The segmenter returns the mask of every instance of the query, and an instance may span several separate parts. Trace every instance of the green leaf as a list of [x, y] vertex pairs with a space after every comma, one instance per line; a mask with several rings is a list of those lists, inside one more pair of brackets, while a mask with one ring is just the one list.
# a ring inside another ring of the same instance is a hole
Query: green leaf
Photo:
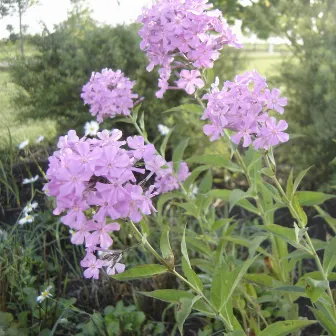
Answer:
[[304, 296], [305, 295], [301, 295], [305, 293], [305, 288], [298, 286], [294, 286], [289, 285], [285, 286], [281, 286], [271, 289], [274, 291], [276, 291], [284, 293], [290, 292], [288, 293], [294, 293], [298, 294], [302, 296]]
[[297, 243], [296, 238], [295, 230], [293, 229], [283, 227], [279, 225], [274, 224], [270, 224], [266, 226], [263, 226], [263, 229], [271, 233], [292, 245], [295, 247], [306, 250], [305, 248]]
[[139, 104], [132, 109], [132, 115], [135, 122], [136, 122], [138, 117], [138, 113], [141, 107], [142, 103]]
[[127, 270], [122, 273], [114, 275], [113, 278], [120, 281], [125, 281], [138, 279], [149, 278], [155, 275], [162, 274], [166, 272], [168, 270], [164, 266], [156, 264], [149, 264], [147, 265], [140, 265], [133, 268]]
[[190, 268], [191, 268], [191, 266], [189, 258], [187, 249], [185, 236], [186, 228], [186, 226], [184, 229], [182, 238], [181, 243], [181, 251], [182, 255], [185, 259], [185, 260]]
[[5, 327], [7, 327], [8, 328], [13, 320], [14, 319], [12, 314], [5, 312], [0, 312], [0, 326]]
[[271, 288], [282, 285], [281, 284], [281, 282], [269, 275], [265, 274], [245, 274], [243, 278], [247, 281], [250, 282], [251, 282], [263, 287], [269, 287]]
[[293, 169], [291, 169], [291, 171], [287, 181], [286, 194], [288, 199], [291, 200], [293, 195], [294, 195], [294, 191], [293, 176]]
[[302, 208], [302, 207], [298, 199], [297, 195], [294, 195], [293, 199], [292, 197], [292, 204], [295, 210], [295, 212], [293, 212], [291, 211], [292, 216], [295, 218], [305, 226], [307, 225], [308, 221], [307, 215], [306, 214]]
[[304, 177], [307, 173], [313, 166], [310, 167], [300, 172], [296, 178], [294, 184], [293, 188], [293, 192], [292, 194], [294, 195], [299, 185]]
[[190, 266], [190, 262], [189, 260], [189, 264], [183, 255], [182, 260], [182, 269], [184, 274], [189, 282], [201, 291], [203, 290], [203, 284], [201, 280], [200, 280], [198, 276]]
[[196, 301], [200, 299], [200, 296], [197, 296], [192, 299], [188, 298], [181, 298], [178, 305], [177, 306], [175, 312], [175, 317], [178, 327], [178, 328], [180, 332], [182, 336], [183, 334], [183, 326], [186, 319], [190, 314], [193, 306]]
[[329, 285], [329, 284], [328, 280], [315, 280], [307, 276], [306, 281], [307, 285], [306, 286], [306, 293], [312, 302], [313, 303], [315, 303], [325, 292]]
[[248, 197], [247, 193], [246, 193], [239, 189], [234, 189], [230, 194], [229, 202], [230, 204], [229, 212], [231, 212], [232, 209], [239, 201], [244, 199]]
[[[217, 198], [224, 200], [229, 202], [231, 193], [232, 192], [231, 190], [221, 189], [212, 189], [208, 194], [210, 197]], [[237, 204], [238, 205], [255, 214], [260, 215], [259, 212], [259, 210], [246, 199], [242, 199], [238, 201]]]
[[225, 219], [220, 219], [215, 221], [212, 226], [211, 229], [211, 231], [215, 231], [220, 229], [224, 226], [228, 225], [235, 220], [233, 219], [235, 218], [223, 218]]
[[191, 299], [195, 297], [192, 293], [185, 291], [181, 290], [169, 289], [165, 289], [163, 290], [155, 290], [151, 292], [139, 292], [139, 293], [148, 297], [151, 297], [162, 301], [176, 304], [183, 298], [187, 298]]
[[173, 254], [170, 243], [169, 238], [169, 225], [166, 225], [162, 233], [160, 241], [160, 248], [162, 253], [162, 257], [165, 259], [169, 258], [173, 256]]
[[274, 173], [270, 168], [266, 167], [261, 169], [261, 173], [269, 177], [273, 177], [275, 175]]
[[212, 68], [208, 68], [210, 69], [206, 69], [205, 73], [206, 83], [209, 88], [214, 82], [215, 78], [215, 76], [214, 69]]
[[329, 241], [324, 253], [323, 264], [323, 268], [328, 276], [332, 271], [336, 264], [336, 237], [335, 237]]
[[208, 165], [212, 166], [225, 168], [233, 172], [243, 172], [241, 168], [237, 165], [226, 159], [221, 156], [212, 154], [205, 154], [203, 155], [199, 155], [193, 156], [186, 160], [186, 162], [190, 164], [195, 163]]
[[229, 271], [227, 265], [220, 259], [215, 268], [215, 271], [212, 277], [212, 282], [210, 292], [210, 300], [211, 302], [217, 310], [219, 312], [221, 307], [225, 304], [225, 300], [228, 295], [229, 291], [228, 277]]
[[204, 194], [210, 191], [212, 187], [213, 179], [212, 171], [210, 169], [205, 175], [201, 182], [199, 186], [199, 190], [197, 191], [201, 194]]
[[254, 262], [257, 258], [259, 256], [254, 256], [256, 257], [247, 260], [240, 266], [231, 271], [229, 275], [229, 280], [230, 282], [228, 295], [226, 296], [224, 305], [222, 305], [220, 310], [226, 305], [233, 294], [235, 290], [241, 281], [241, 280], [249, 268]]
[[188, 190], [189, 190], [190, 187], [201, 173], [205, 171], [210, 169], [210, 166], [208, 165], [202, 165], [204, 166], [200, 166], [194, 169], [185, 181], [184, 184], [185, 189]]
[[323, 311], [310, 307], [308, 307], [313, 313], [315, 317], [321, 325], [328, 333], [328, 335], [336, 335], [336, 322], [331, 315]]
[[160, 147], [160, 152], [163, 158], [164, 157], [165, 159], [165, 154], [167, 145], [171, 135], [175, 128], [172, 128], [164, 138]]
[[189, 139], [187, 138], [179, 143], [179, 144], [174, 151], [172, 159], [174, 167], [174, 172], [177, 173], [178, 173], [181, 161], [182, 161], [183, 155], [185, 150], [188, 145]]
[[203, 114], [204, 110], [200, 105], [194, 104], [184, 104], [167, 110], [162, 113], [177, 112], [183, 111], [190, 112], [197, 114]]
[[314, 207], [318, 212], [320, 216], [321, 217], [327, 222], [330, 227], [334, 232], [336, 235], [336, 218], [334, 218], [328, 214], [328, 213], [323, 210], [318, 206], [314, 206]]
[[310, 325], [316, 323], [316, 321], [312, 320], [286, 320], [288, 321], [284, 321], [276, 322], [270, 325], [259, 333], [258, 336], [287, 336], [291, 333], [297, 331]]
[[185, 196], [182, 192], [177, 191], [173, 192], [167, 193], [160, 195], [157, 205], [157, 210], [159, 214], [162, 214], [163, 206], [165, 203], [171, 200], [176, 198], [180, 198], [184, 199], [185, 197]]
[[323, 203], [328, 200], [336, 197], [336, 195], [326, 194], [321, 192], [307, 191], [298, 191], [296, 194], [298, 198], [301, 205], [304, 206], [310, 206], [319, 205]]

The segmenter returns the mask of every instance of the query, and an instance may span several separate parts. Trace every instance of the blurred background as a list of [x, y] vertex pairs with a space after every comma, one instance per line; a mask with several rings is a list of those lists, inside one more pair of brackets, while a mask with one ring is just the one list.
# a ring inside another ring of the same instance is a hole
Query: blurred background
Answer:
[[[51, 207], [35, 189], [22, 186], [22, 179], [41, 175], [38, 166], [45, 170], [47, 166], [47, 157], [54, 151], [58, 136], [67, 133], [69, 129], [76, 129], [80, 135], [84, 135], [84, 123], [93, 119], [80, 97], [81, 90], [93, 71], [99, 71], [103, 68], [121, 69], [127, 76], [136, 81], [136, 92], [145, 98], [143, 103], [147, 132], [151, 141], [163, 141], [157, 127], [160, 123], [175, 129], [168, 146], [168, 154], [184, 137], [191, 137], [185, 157], [197, 154], [220, 152], [229, 158], [229, 150], [220, 142], [210, 143], [202, 131], [202, 122], [188, 111], [174, 111], [169, 109], [191, 101], [183, 92], [169, 91], [162, 100], [156, 99], [157, 72], [146, 72], [147, 60], [139, 48], [138, 25], [136, 20], [143, 6], [150, 4], [152, 0], [0, 0], [0, 256], [0, 311], [24, 313], [28, 307], [34, 311], [33, 317], [28, 313], [37, 334], [45, 327], [49, 332], [54, 323], [65, 316], [58, 306], [36, 326], [34, 320], [41, 312], [36, 306], [36, 296], [45, 283], [54, 283], [56, 298], [68, 297], [76, 298], [79, 307], [90, 314], [96, 310], [102, 312], [109, 303], [115, 306], [119, 299], [119, 307], [105, 311], [105, 317], [109, 314], [117, 319], [123, 335], [158, 335], [171, 326], [173, 319], [171, 312], [165, 316], [166, 326], [159, 322], [166, 313], [166, 306], [135, 295], [130, 286], [103, 279], [98, 285], [83, 279], [78, 263], [84, 252], [69, 244], [69, 233], [50, 212]], [[276, 149], [280, 177], [284, 180], [293, 166], [295, 174], [313, 165], [301, 187], [305, 189], [334, 193], [336, 185], [336, 18], [336, 0], [211, 0], [215, 7], [220, 9], [243, 44], [243, 49], [224, 48], [214, 71], [221, 81], [232, 80], [236, 74], [255, 69], [266, 77], [271, 87], [279, 87], [289, 103], [285, 110], [284, 118], [289, 124], [290, 142]], [[4, 243], [2, 230], [15, 223], [23, 207], [34, 194], [42, 210], [33, 228], [26, 227]], [[215, 176], [214, 183], [219, 187], [231, 188], [244, 187], [242, 176], [221, 171]], [[177, 288], [176, 279], [157, 279], [138, 284], [138, 289]], [[144, 254], [132, 251], [128, 253], [128, 265], [150, 262]], [[336, 204], [330, 201], [320, 213], [336, 229], [336, 220], [322, 211], [327, 210], [336, 217]], [[132, 127], [110, 120], [103, 123], [101, 129], [119, 127], [127, 134], [135, 133]], [[120, 248], [132, 245], [132, 237], [125, 229], [116, 242]], [[131, 311], [134, 316], [132, 328], [139, 333], [127, 333], [120, 321], [127, 320]], [[309, 224], [316, 225], [315, 236], [325, 240], [326, 230], [321, 230], [321, 218]], [[81, 327], [93, 336], [96, 322], [92, 316], [87, 325]], [[204, 328], [204, 320], [191, 321], [192, 329]], [[25, 140], [30, 142], [29, 150], [18, 150], [17, 146]], [[211, 331], [197, 334], [209, 335], [216, 331], [216, 325], [211, 325]], [[291, 216], [284, 214], [284, 221], [292, 225]], [[152, 231], [154, 236], [160, 231], [153, 223]], [[36, 189], [43, 187], [39, 179], [35, 185]], [[41, 136], [45, 137], [42, 142], [36, 141]], [[74, 302], [69, 299], [65, 304], [70, 305]], [[4, 317], [0, 313], [0, 327]], [[311, 215], [318, 214], [313, 208]]]

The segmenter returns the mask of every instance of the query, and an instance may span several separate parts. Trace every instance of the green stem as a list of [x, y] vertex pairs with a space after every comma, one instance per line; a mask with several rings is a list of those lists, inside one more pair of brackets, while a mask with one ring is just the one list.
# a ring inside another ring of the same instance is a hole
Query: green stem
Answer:
[[133, 229], [137, 236], [139, 241], [141, 241], [144, 245], [161, 264], [167, 268], [167, 270], [173, 274], [179, 279], [186, 284], [198, 295], [202, 298], [202, 299], [210, 308], [221, 319], [228, 331], [233, 331], [233, 327], [230, 322], [225, 319], [221, 312], [218, 312], [216, 308], [212, 304], [203, 293], [203, 292], [196, 287], [175, 270], [174, 266], [171, 265], [164, 259], [158, 254], [148, 241], [145, 236], [141, 233], [133, 222], [129, 221]]
[[[315, 248], [307, 231], [305, 231], [304, 235], [306, 243], [307, 243], [311, 251], [311, 255], [313, 256], [317, 266], [324, 280], [328, 281], [328, 285], [327, 292], [332, 304], [335, 316], [336, 318], [336, 308], [331, 290], [329, 282], [328, 277], [322, 265], [319, 257], [316, 252]], [[306, 224], [300, 219], [300, 215], [297, 212], [291, 201], [288, 197], [277, 178], [270, 162], [266, 155], [266, 162], [268, 166], [275, 174], [271, 177], [277, 188], [281, 194], [285, 203], [297, 221], [298, 221], [299, 227], [304, 228]]]
[[[211, 247], [208, 237], [205, 232], [204, 226], [203, 225], [204, 221], [202, 219], [198, 214], [197, 217], [202, 234], [210, 251], [212, 250]], [[139, 134], [144, 137], [145, 143], [150, 144], [150, 143], [146, 136], [137, 123], [138, 122], [134, 119], [133, 115], [130, 115], [129, 117], [132, 122], [138, 133]], [[189, 194], [182, 183], [179, 180], [174, 171], [173, 174], [177, 179], [179, 183], [181, 189], [189, 202], [190, 202], [194, 201], [191, 199]]]

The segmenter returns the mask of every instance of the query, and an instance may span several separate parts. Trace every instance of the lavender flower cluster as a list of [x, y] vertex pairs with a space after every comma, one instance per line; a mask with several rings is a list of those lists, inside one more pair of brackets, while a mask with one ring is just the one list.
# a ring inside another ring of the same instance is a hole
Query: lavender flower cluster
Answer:
[[243, 138], [243, 147], [248, 147], [251, 143], [256, 150], [262, 148], [267, 149], [280, 143], [288, 141], [289, 135], [283, 131], [287, 129], [288, 125], [285, 120], [280, 120], [277, 124], [275, 118], [270, 116], [269, 112], [273, 110], [281, 114], [284, 112], [284, 108], [287, 104], [287, 99], [280, 96], [280, 90], [276, 89], [268, 90], [266, 80], [255, 71], [236, 76], [233, 82], [228, 81], [224, 83], [222, 90], [214, 85], [210, 93], [206, 94], [203, 98], [208, 101], [207, 106], [202, 117], [203, 120], [209, 120], [210, 124], [204, 126], [204, 133], [209, 136], [211, 141], [213, 141], [224, 135], [225, 128], [237, 132], [230, 138], [235, 144], [239, 144]]
[[240, 47], [235, 36], [223, 17], [221, 11], [217, 10], [210, 10], [213, 6], [206, 0], [162, 0], [154, 3], [151, 8], [145, 8], [142, 15], [137, 20], [144, 25], [138, 33], [143, 38], [139, 48], [145, 51], [150, 62], [147, 68], [148, 71], [152, 71], [155, 66], [159, 66], [159, 90], [156, 95], [160, 99], [169, 87], [168, 83], [173, 69], [182, 68], [188, 69], [201, 68], [212, 68], [214, 61], [218, 59], [220, 55], [219, 51], [226, 45]]
[[[73, 244], [85, 244], [87, 253], [81, 265], [87, 268], [84, 273], [85, 277], [98, 279], [100, 268], [105, 267], [108, 274], [112, 274], [123, 271], [124, 265], [119, 263], [111, 265], [108, 261], [97, 259], [95, 251], [105, 251], [111, 247], [113, 243], [110, 233], [120, 229], [120, 225], [115, 220], [131, 220], [138, 223], [144, 215], [149, 215], [157, 210], [153, 207], [151, 198], [155, 195], [173, 190], [179, 187], [179, 182], [183, 182], [189, 174], [188, 168], [185, 163], [181, 163], [177, 176], [174, 175], [171, 163], [166, 162], [162, 156], [158, 155], [152, 144], [145, 144], [143, 136], [128, 137], [127, 142], [121, 140], [122, 132], [116, 129], [111, 132], [105, 130], [97, 134], [97, 138], [78, 137], [75, 131], [69, 131], [67, 135], [60, 138], [57, 151], [49, 158], [49, 167], [47, 171], [48, 182], [43, 189], [47, 194], [56, 198], [56, 204], [55, 215], [62, 215], [62, 222], [74, 231], [71, 240]], [[155, 176], [155, 181], [152, 185], [149, 181], [150, 176]], [[148, 177], [143, 177], [146, 172]], [[142, 182], [136, 182], [141, 178]]]
[[105, 117], [113, 118], [117, 115], [122, 115], [126, 116], [131, 114], [131, 110], [134, 106], [134, 99], [138, 99], [138, 95], [132, 92], [135, 82], [124, 76], [121, 70], [114, 71], [106, 68], [101, 71], [101, 73], [93, 72], [89, 82], [83, 86], [81, 97], [84, 101], [84, 103], [90, 106], [90, 111], [93, 116], [97, 116], [97, 121], [102, 122]]

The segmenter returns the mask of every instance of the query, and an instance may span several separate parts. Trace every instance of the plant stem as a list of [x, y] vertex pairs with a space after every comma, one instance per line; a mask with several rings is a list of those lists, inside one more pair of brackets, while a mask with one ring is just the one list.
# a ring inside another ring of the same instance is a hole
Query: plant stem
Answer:
[[[336, 316], [336, 308], [329, 282], [328, 277], [322, 265], [319, 257], [316, 252], [315, 248], [307, 231], [305, 231], [304, 235], [306, 243], [307, 243], [311, 251], [310, 252], [314, 258], [317, 266], [324, 280], [328, 281], [328, 286], [327, 291], [329, 298], [330, 296], [331, 303], [333, 307], [335, 318]], [[274, 170], [271, 165], [267, 156], [266, 157], [266, 162], [269, 168], [273, 170], [275, 174], [271, 177], [277, 188], [281, 194], [285, 203], [298, 222], [300, 228], [303, 228], [307, 225], [301, 220], [299, 215], [293, 205], [292, 200], [290, 200], [281, 185], [277, 178]]]
[[203, 292], [196, 287], [175, 270], [174, 266], [171, 265], [164, 259], [158, 254], [148, 241], [145, 236], [141, 233], [133, 222], [134, 221], [129, 221], [133, 229], [137, 236], [139, 241], [141, 241], [144, 245], [161, 264], [167, 268], [167, 270], [173, 274], [179, 279], [186, 284], [198, 295], [202, 298], [202, 299], [219, 318], [221, 319], [228, 331], [233, 331], [233, 327], [230, 322], [225, 319], [221, 312], [218, 312], [217, 310], [203, 293]]

